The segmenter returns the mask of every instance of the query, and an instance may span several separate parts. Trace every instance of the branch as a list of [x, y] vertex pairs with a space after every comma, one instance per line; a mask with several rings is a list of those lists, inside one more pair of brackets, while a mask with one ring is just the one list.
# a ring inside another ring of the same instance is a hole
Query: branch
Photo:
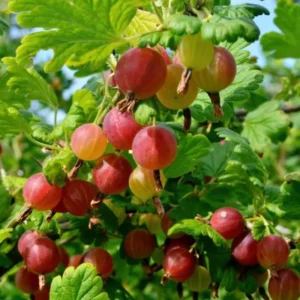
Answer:
[[[281, 110], [288, 114], [291, 113], [299, 112], [300, 110], [300, 105], [295, 105], [297, 106], [293, 106], [289, 107], [285, 106], [281, 107]], [[235, 116], [241, 119], [242, 119], [247, 116], [248, 113], [249, 112], [244, 109], [240, 109], [240, 110], [235, 111]]]

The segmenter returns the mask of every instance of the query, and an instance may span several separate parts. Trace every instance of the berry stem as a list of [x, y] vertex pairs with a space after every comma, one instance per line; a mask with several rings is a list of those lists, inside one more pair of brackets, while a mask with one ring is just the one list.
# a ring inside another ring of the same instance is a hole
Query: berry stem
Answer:
[[165, 285], [168, 279], [169, 279], [169, 275], [168, 274], [164, 274], [161, 280], [161, 284], [164, 285]]
[[188, 85], [192, 75], [192, 70], [190, 68], [186, 68], [182, 74], [181, 79], [178, 86], [177, 91], [178, 94], [186, 94], [186, 93], [188, 89]]
[[163, 186], [161, 180], [160, 174], [160, 170], [155, 170], [153, 171], [153, 175], [155, 182], [156, 190], [158, 193], [162, 191], [163, 190]]
[[181, 282], [177, 283], [177, 289], [178, 299], [181, 300], [183, 299], [183, 286]]
[[266, 292], [264, 287], [260, 287], [259, 289], [259, 293], [263, 300], [269, 300], [269, 297]]
[[186, 108], [184, 109], [183, 110], [184, 122], [183, 126], [183, 130], [187, 132], [189, 131], [191, 124], [192, 119], [191, 112], [190, 108]]
[[84, 161], [79, 159], [78, 159], [75, 165], [68, 174], [68, 178], [71, 180], [76, 178], [80, 169], [84, 163]]
[[61, 151], [62, 149], [62, 148], [51, 145], [45, 144], [34, 139], [31, 135], [27, 134], [26, 135], [27, 139], [33, 143], [43, 148], [45, 148], [49, 150]]
[[165, 23], [164, 22], [164, 21], [160, 12], [157, 7], [156, 8], [155, 1], [153, 0], [151, 0], [151, 5], [154, 12], [158, 18], [161, 24]]
[[32, 212], [34, 210], [30, 207], [26, 207], [25, 209], [17, 219], [17, 223], [21, 223], [25, 221], [29, 216]]
[[224, 113], [221, 107], [220, 95], [219, 92], [215, 93], [213, 93], [207, 92], [207, 93], [210, 98], [212, 105], [213, 103], [214, 112], [214, 116], [215, 118], [219, 118], [223, 117]]
[[38, 276], [39, 280], [39, 289], [40, 291], [44, 289], [42, 288], [44, 288], [46, 284], [46, 280], [45, 275], [42, 274]]
[[46, 219], [47, 222], [50, 222], [56, 213], [56, 212], [51, 211], [47, 216]]
[[153, 198], [153, 202], [156, 207], [158, 215], [162, 218], [164, 216], [165, 212], [164, 208], [159, 197], [155, 196]]
[[219, 288], [219, 284], [217, 283], [215, 283], [212, 288], [213, 293], [212, 291], [212, 297], [214, 298], [218, 298]]
[[101, 205], [102, 204], [104, 199], [105, 199], [105, 195], [99, 191], [96, 196], [96, 198], [91, 201], [91, 208], [94, 210], [98, 209]]
[[192, 300], [198, 300], [198, 292], [192, 292]]

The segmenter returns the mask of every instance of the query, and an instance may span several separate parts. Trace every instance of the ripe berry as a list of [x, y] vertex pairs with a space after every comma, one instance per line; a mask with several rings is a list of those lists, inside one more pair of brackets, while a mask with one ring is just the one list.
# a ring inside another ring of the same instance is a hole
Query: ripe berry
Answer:
[[34, 300], [49, 300], [50, 298], [50, 286], [45, 286], [42, 290], [37, 292], [34, 296]]
[[71, 147], [73, 152], [79, 159], [88, 161], [95, 160], [101, 157], [105, 151], [107, 146], [107, 140], [104, 131], [100, 127], [95, 124], [84, 124], [76, 129], [73, 134], [71, 138]]
[[39, 232], [32, 230], [30, 230], [23, 233], [18, 242], [18, 250], [20, 254], [24, 257], [34, 241], [42, 236]]
[[72, 267], [77, 268], [80, 264], [81, 262], [83, 257], [81, 256], [83, 255], [77, 254], [79, 255], [75, 255], [71, 257], [69, 261], [68, 266], [74, 266]]
[[188, 250], [189, 251], [194, 243], [195, 243], [195, 241], [191, 236], [187, 235], [183, 235], [182, 237], [175, 239], [170, 239], [166, 240], [165, 245], [165, 253], [177, 248], [184, 248]]
[[131, 258], [136, 259], [143, 259], [148, 257], [152, 254], [154, 250], [156, 245], [156, 241], [155, 237], [151, 233], [146, 230], [142, 229], [135, 229], [130, 232], [129, 232], [125, 238], [124, 243], [124, 250], [127, 255]]
[[257, 250], [257, 258], [260, 265], [266, 269], [277, 270], [283, 267], [286, 263], [288, 259], [289, 253], [290, 251], [288, 246], [284, 239], [278, 236], [273, 235], [266, 236], [259, 242]]
[[60, 247], [59, 246], [60, 259], [60, 263], [65, 267], [67, 267], [69, 263], [69, 256], [67, 252], [64, 248]]
[[151, 49], [158, 51], [156, 52], [160, 53], [164, 60], [167, 66], [171, 64], [172, 62], [167, 52], [164, 47], [163, 47], [160, 45], [157, 45]]
[[244, 232], [234, 239], [232, 245], [231, 249], [233, 258], [240, 264], [244, 266], [253, 266], [258, 264], [257, 255], [256, 257], [257, 251], [258, 243], [257, 241], [253, 239], [251, 232]]
[[62, 193], [62, 189], [54, 185], [50, 185], [47, 181], [43, 173], [38, 173], [31, 176], [27, 181], [24, 186], [23, 191], [24, 200], [28, 206], [36, 209], [42, 211], [49, 210], [55, 207], [59, 202], [61, 198]]
[[34, 273], [39, 274], [46, 274], [50, 273], [55, 270], [59, 263], [60, 257], [58, 248], [54, 242], [50, 239], [46, 237], [40, 237], [33, 242], [27, 252], [24, 258], [26, 266], [27, 266], [28, 270]]
[[194, 255], [190, 253], [187, 249], [181, 248], [176, 248], [167, 252], [164, 259], [163, 264], [163, 268], [165, 272], [164, 277], [169, 278], [177, 282], [181, 282], [185, 281], [192, 276], [195, 270], [196, 264], [196, 259]]
[[264, 271], [263, 273], [259, 273], [257, 272], [253, 273], [253, 275], [256, 280], [259, 287], [264, 286], [264, 285], [267, 281], [269, 277], [269, 275], [268, 271]]
[[185, 283], [190, 291], [196, 292], [200, 292], [205, 290], [208, 289], [211, 283], [211, 278], [210, 274], [208, 270], [202, 266], [197, 266], [193, 274]]
[[68, 211], [64, 204], [63, 205], [63, 200], [61, 199], [57, 205], [53, 208], [52, 207], [52, 212], [57, 213], [67, 213]]
[[198, 92], [198, 87], [196, 83], [192, 77], [189, 82], [188, 91], [184, 94], [177, 94], [177, 88], [179, 83], [181, 79], [182, 74], [184, 71], [184, 67], [180, 65], [176, 64], [172, 64], [167, 67], [167, 76], [163, 86], [157, 93], [156, 95], [159, 101], [166, 107], [172, 109], [182, 109], [187, 107], [193, 103], [197, 96]]
[[93, 184], [89, 182], [79, 179], [74, 179], [76, 180], [68, 181], [63, 188], [63, 193], [62, 200], [63, 204], [67, 210], [67, 211], [76, 216], [82, 216], [86, 215], [91, 208], [91, 201], [96, 198], [98, 191], [97, 187]]
[[103, 123], [103, 128], [106, 134], [108, 140], [116, 149], [121, 150], [129, 150], [132, 148], [132, 144], [133, 140], [136, 135], [143, 127], [143, 126], [137, 123], [134, 118], [132, 114], [127, 112], [121, 113], [117, 108], [113, 108], [105, 117]]
[[132, 167], [128, 160], [120, 155], [116, 154], [109, 154], [102, 157], [93, 168], [93, 179], [98, 188], [102, 193], [109, 194], [119, 194], [126, 190], [128, 186], [129, 177], [132, 171]]
[[83, 262], [93, 264], [96, 269], [98, 274], [103, 278], [101, 279], [105, 279], [111, 275], [113, 271], [113, 260], [111, 256], [106, 250], [99, 248], [95, 248], [91, 250], [87, 252], [87, 253], [84, 257]]
[[243, 217], [240, 212], [233, 208], [229, 207], [225, 207], [217, 210], [213, 214], [210, 222], [213, 229], [214, 229], [222, 236], [226, 239], [233, 239], [235, 238], [243, 232], [244, 226], [244, 221]]
[[134, 97], [138, 99], [146, 99], [156, 94], [156, 93], [162, 86], [166, 77], [166, 64], [162, 56], [155, 50], [147, 48], [133, 48], [125, 53], [120, 59], [117, 64], [115, 72], [115, 78], [119, 88], [124, 94], [134, 94]]
[[169, 165], [173, 162], [176, 156], [177, 150], [177, 145], [176, 138], [170, 130], [165, 127], [159, 126], [148, 126], [139, 131], [135, 137], [133, 141], [132, 149], [134, 158], [139, 165], [146, 169], [153, 170], [163, 169]]
[[224, 48], [220, 47], [214, 47], [214, 57], [212, 62], [205, 68], [199, 71], [193, 72], [194, 78], [200, 88], [207, 92], [215, 93], [220, 91], [224, 89], [230, 85], [233, 81], [235, 77], [236, 73], [236, 64], [234, 58], [229, 51]]
[[39, 290], [39, 279], [38, 275], [33, 273], [22, 267], [17, 272], [15, 276], [15, 283], [17, 288], [24, 293], [33, 294]]
[[[152, 170], [145, 169], [140, 166], [137, 166], [133, 171], [130, 176], [129, 181], [129, 186], [133, 194], [137, 197], [145, 202], [155, 196], [158, 196], [159, 194], [156, 189], [156, 185], [154, 177], [153, 172]], [[160, 171], [160, 179], [162, 183], [163, 188], [164, 187], [166, 180], [164, 176], [162, 171]]]
[[293, 271], [289, 269], [282, 269], [277, 272], [277, 276], [275, 277], [271, 277], [268, 288], [270, 294], [272, 298], [272, 300], [298, 300], [300, 296], [300, 280], [297, 274]]

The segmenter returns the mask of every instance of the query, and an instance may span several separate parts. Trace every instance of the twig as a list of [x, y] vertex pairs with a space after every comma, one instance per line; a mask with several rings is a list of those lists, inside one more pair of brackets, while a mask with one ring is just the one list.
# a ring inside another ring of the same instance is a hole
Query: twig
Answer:
[[[287, 107], [285, 106], [281, 107], [281, 110], [288, 114], [291, 113], [299, 112], [300, 110], [300, 105], [295, 106]], [[240, 109], [240, 110], [235, 111], [235, 116], [241, 119], [247, 116], [248, 112], [248, 111], [244, 109]]]

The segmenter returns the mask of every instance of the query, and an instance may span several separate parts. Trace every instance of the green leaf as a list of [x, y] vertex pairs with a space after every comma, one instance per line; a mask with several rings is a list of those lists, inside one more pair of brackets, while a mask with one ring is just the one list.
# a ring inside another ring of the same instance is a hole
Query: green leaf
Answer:
[[51, 137], [55, 139], [63, 138], [68, 137], [69, 139], [76, 128], [85, 123], [86, 123], [86, 119], [85, 115], [84, 110], [82, 107], [75, 104], [72, 104], [69, 111], [67, 115], [64, 119], [61, 124], [60, 124], [55, 128], [51, 134]]
[[26, 69], [17, 63], [15, 58], [7, 57], [2, 59], [7, 68], [7, 71], [11, 74], [11, 78], [7, 81], [7, 86], [17, 94], [15, 95], [25, 95], [27, 100], [37, 100], [49, 106], [54, 109], [56, 109], [58, 105], [58, 102], [55, 94], [51, 86], [44, 80], [42, 76], [33, 69], [33, 67]]
[[175, 14], [175, 15], [170, 16], [166, 21], [165, 27], [169, 30], [172, 34], [180, 36], [185, 35], [192, 35], [197, 33], [200, 31], [202, 23], [198, 18], [191, 16]]
[[[200, 249], [203, 249], [206, 256], [208, 257], [209, 261], [209, 268], [212, 275], [212, 271], [218, 269], [222, 266], [226, 265], [230, 262], [231, 258], [231, 253], [230, 249], [227, 244], [223, 244], [217, 246], [211, 238], [207, 236], [201, 236], [201, 237], [197, 242], [198, 246], [200, 243]], [[214, 279], [214, 274], [213, 277]]]
[[207, 155], [209, 152], [211, 144], [207, 138], [203, 135], [198, 134], [198, 135], [187, 134], [184, 138], [180, 139], [177, 150], [177, 155], [174, 162], [164, 170], [164, 173], [167, 178], [174, 178], [179, 177], [194, 170], [194, 169], [199, 162], [200, 158]]
[[9, 27], [7, 23], [1, 18], [0, 19], [0, 35], [3, 35], [4, 34], [4, 30], [5, 32]]
[[139, 123], [143, 125], [146, 125], [154, 116], [158, 119], [163, 119], [163, 114], [164, 114], [166, 110], [160, 103], [157, 99], [153, 98], [148, 100], [139, 101], [135, 107], [134, 114], [135, 120]]
[[9, 239], [13, 236], [12, 235], [13, 228], [7, 228], [5, 229], [1, 229], [0, 232], [0, 244], [7, 239]]
[[286, 180], [283, 184], [280, 189], [280, 194], [279, 198], [276, 202], [276, 204], [280, 206], [279, 207], [284, 213], [284, 218], [285, 218], [289, 220], [299, 220], [300, 216], [300, 205], [299, 201], [300, 193], [300, 174], [298, 173], [293, 173], [291, 176], [290, 174], [286, 176]]
[[246, 137], [249, 141], [252, 148], [259, 153], [263, 153], [266, 148], [272, 143], [272, 138], [277, 143], [279, 139], [273, 138], [279, 134], [283, 131], [287, 131], [289, 126], [290, 122], [288, 115], [283, 112], [280, 108], [280, 103], [275, 101], [268, 101], [259, 106], [257, 109], [251, 112], [246, 116], [243, 129], [242, 136]]
[[241, 18], [233, 18], [216, 14], [214, 14], [210, 22], [204, 22], [201, 29], [202, 37], [206, 40], [212, 40], [216, 43], [222, 42], [224, 41], [233, 42], [237, 41], [240, 37], [245, 39], [246, 41], [251, 42], [258, 40], [260, 33], [260, 31], [256, 24], [249, 18], [239, 17]]
[[125, 31], [125, 35], [130, 37], [131, 36], [142, 34], [156, 30], [158, 24], [160, 23], [156, 15], [153, 14], [147, 11], [141, 10], [137, 10], [137, 12], [135, 16]]
[[[8, 216], [9, 215], [11, 199], [9, 194], [7, 190], [8, 190], [4, 182], [3, 186], [1, 183], [0, 186], [0, 200], [1, 198], [0, 205], [0, 223], [4, 221]], [[6, 178], [8, 177], [7, 175]]]
[[277, 2], [277, 7], [275, 10], [276, 16], [274, 22], [277, 26], [283, 33], [274, 32], [270, 32], [263, 35], [261, 39], [261, 44], [265, 52], [270, 52], [272, 57], [277, 58], [300, 58], [300, 51], [299, 53], [300, 43], [299, 37], [300, 35], [300, 30], [299, 26], [295, 26], [295, 24], [299, 24], [300, 20], [300, 5], [291, 1], [281, 0]]
[[203, 172], [205, 176], [209, 176], [217, 178], [218, 177], [222, 174], [224, 173], [228, 160], [232, 154], [233, 151], [235, 146], [233, 143], [224, 143], [226, 144], [222, 145], [219, 143], [214, 143], [211, 150], [208, 155], [200, 159], [201, 164], [199, 164], [199, 169]]
[[32, 133], [32, 137], [36, 139], [37, 140], [47, 143], [52, 143], [53, 141], [52, 136], [51, 138], [51, 133], [53, 129], [53, 127], [47, 124], [40, 122], [39, 123], [33, 124], [31, 127]]
[[193, 236], [196, 238], [198, 238], [203, 235], [203, 236], [207, 236], [211, 238], [214, 243], [218, 246], [227, 246], [225, 239], [221, 236], [213, 229], [208, 225], [201, 222], [197, 220], [190, 219], [186, 219], [181, 221], [173, 226], [169, 229], [168, 234], [169, 235], [180, 232], [184, 232], [189, 235]]
[[269, 15], [271, 13], [266, 8], [260, 5], [254, 4], [245, 3], [245, 4], [234, 5], [230, 6], [216, 6], [215, 8], [215, 12], [223, 16], [228, 16], [234, 18], [244, 17], [247, 18], [252, 18], [252, 19], [258, 16], [265, 14], [265, 15]]
[[97, 103], [95, 98], [91, 91], [90, 91], [86, 89], [81, 89], [83, 90], [78, 90], [74, 93], [73, 98], [73, 104], [74, 104], [82, 108], [85, 114], [86, 118], [86, 123], [91, 122], [93, 121], [96, 115], [97, 111]]
[[62, 276], [56, 276], [53, 280], [51, 286], [50, 296], [51, 300], [62, 300], [66, 299], [79, 300], [109, 300], [108, 294], [101, 292], [103, 285], [100, 275], [98, 276], [95, 268], [90, 264], [85, 263], [77, 267], [76, 270], [72, 267], [67, 268]]
[[230, 266], [229, 266], [225, 268], [222, 279], [220, 283], [220, 287], [224, 287], [227, 292], [231, 292], [235, 289], [237, 285], [237, 281], [238, 273], [234, 267]]
[[30, 107], [30, 103], [31, 102], [26, 99], [25, 95], [20, 94], [18, 95], [12, 90], [7, 87], [7, 83], [11, 76], [4, 68], [4, 64], [0, 64], [0, 87], [1, 101], [9, 105], [13, 106], [17, 108], [24, 108], [28, 109]]
[[264, 221], [263, 220], [259, 220], [254, 222], [252, 230], [252, 234], [254, 239], [259, 241], [260, 240], [268, 233], [268, 229]]
[[21, 64], [27, 64], [30, 57], [34, 56], [40, 49], [53, 49], [54, 53], [53, 57], [45, 66], [45, 72], [54, 72], [60, 70], [65, 63], [71, 68], [82, 69], [87, 73], [94, 73], [99, 71], [113, 50], [120, 51], [129, 43], [121, 36], [132, 20], [136, 13], [136, 6], [138, 6], [140, 1], [130, 0], [104, 0], [98, 1], [74, 0], [61, 2], [60, 0], [50, 0], [46, 2], [38, 0], [10, 0], [9, 5], [9, 9], [14, 12], [18, 12], [17, 20], [19, 25], [26, 28], [40, 28], [47, 29], [44, 31], [31, 33], [23, 38], [22, 44], [17, 50], [17, 61]]
[[180, 41], [180, 37], [172, 34], [169, 30], [165, 30], [167, 31], [158, 31], [144, 34], [140, 39], [138, 45], [139, 47], [144, 48], [148, 46], [148, 45], [152, 47], [153, 47], [158, 44], [162, 45], [165, 48], [169, 48], [173, 50], [176, 50], [178, 45]]
[[64, 149], [54, 156], [46, 160], [45, 161], [43, 169], [45, 175], [48, 181], [55, 184], [56, 185], [61, 187], [65, 185], [65, 180], [68, 172], [72, 169], [75, 164], [77, 160], [77, 159], [73, 152], [69, 149]]
[[3, 184], [8, 191], [9, 191], [11, 195], [15, 195], [16, 193], [22, 189], [25, 184], [27, 180], [27, 178], [8, 175], [3, 178]]
[[253, 294], [258, 288], [258, 284], [257, 281], [253, 275], [248, 271], [238, 282], [238, 288], [246, 294], [249, 295]]
[[134, 298], [130, 295], [128, 291], [126, 291], [124, 287], [117, 281], [114, 279], [110, 278], [106, 281], [105, 286], [105, 290], [108, 294], [110, 298], [110, 299], [119, 300], [134, 300]]
[[1, 127], [0, 135], [0, 139], [1, 139], [7, 136], [7, 137], [11, 137], [17, 135], [21, 133], [30, 134], [31, 132], [30, 124], [23, 118], [19, 110], [13, 107], [11, 107], [4, 103], [0, 101], [0, 129]]
[[180, 221], [186, 219], [193, 219], [198, 215], [196, 214], [202, 215], [203, 213], [203, 204], [200, 200], [200, 199], [195, 197], [193, 198], [187, 198], [180, 200], [179, 204], [174, 208], [170, 211], [170, 216], [172, 220]]

